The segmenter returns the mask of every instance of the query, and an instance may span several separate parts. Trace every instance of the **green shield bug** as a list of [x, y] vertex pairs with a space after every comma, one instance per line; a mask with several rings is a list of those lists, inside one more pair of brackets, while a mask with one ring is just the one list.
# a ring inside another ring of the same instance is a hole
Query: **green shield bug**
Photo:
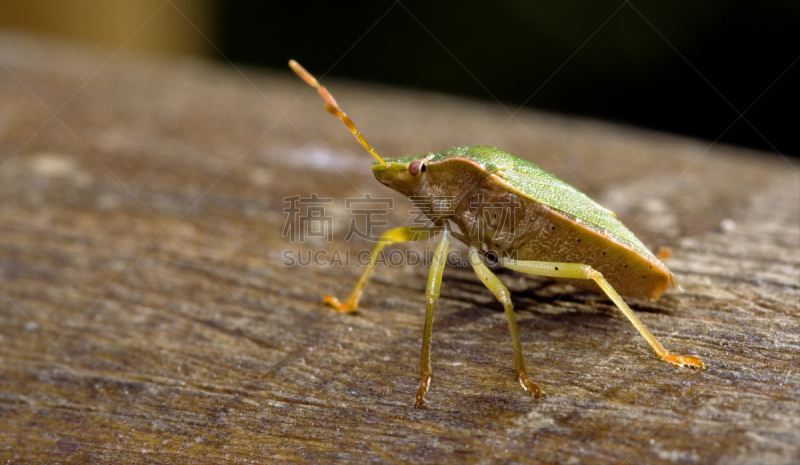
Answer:
[[[567, 278], [576, 286], [602, 290], [624, 314], [660, 358], [677, 365], [706, 368], [698, 357], [678, 355], [667, 351], [639, 320], [619, 295], [657, 297], [671, 285], [678, 287], [673, 275], [613, 214], [573, 187], [525, 160], [491, 147], [477, 146], [455, 148], [441, 152], [383, 160], [369, 145], [327, 90], [296, 61], [291, 60], [288, 65], [308, 84], [316, 89], [326, 102], [325, 109], [342, 120], [362, 145], [376, 160], [371, 166], [377, 180], [409, 197], [432, 199], [420, 207], [434, 225], [422, 235], [418, 227], [401, 227], [390, 230], [382, 235], [358, 281], [344, 303], [332, 296], [324, 296], [324, 302], [343, 312], [354, 311], [379, 254], [386, 245], [429, 237], [434, 234], [442, 234], [430, 267], [426, 293], [426, 312], [420, 368], [421, 378], [414, 406], [422, 408], [432, 375], [430, 351], [434, 304], [438, 297], [451, 237], [457, 238], [469, 247], [468, 259], [479, 278], [503, 305], [509, 326], [514, 356], [514, 366], [521, 386], [539, 399], [543, 392], [528, 378], [509, 291], [483, 262], [480, 254], [490, 251], [496, 255], [501, 266], [524, 273], [555, 278]], [[447, 202], [437, 202], [433, 199], [451, 199]]]

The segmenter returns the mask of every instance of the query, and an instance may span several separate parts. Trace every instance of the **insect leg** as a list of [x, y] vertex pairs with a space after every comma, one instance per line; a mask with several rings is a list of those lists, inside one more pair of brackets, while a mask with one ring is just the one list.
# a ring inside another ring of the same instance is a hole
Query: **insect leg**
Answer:
[[425, 229], [418, 227], [399, 227], [388, 231], [382, 234], [372, 252], [368, 263], [362, 272], [357, 282], [345, 302], [341, 303], [337, 298], [331, 295], [327, 295], [323, 296], [323, 302], [330, 305], [338, 310], [342, 312], [351, 312], [357, 309], [359, 300], [364, 288], [382, 250], [387, 245], [429, 238], [439, 230], [437, 229]]
[[446, 263], [448, 250], [451, 242], [449, 229], [443, 228], [443, 236], [436, 250], [430, 267], [428, 280], [426, 288], [426, 314], [424, 328], [422, 349], [420, 363], [420, 384], [416, 395], [415, 408], [422, 408], [424, 405], [424, 395], [428, 390], [432, 373], [430, 352], [433, 320], [434, 305], [439, 296], [443, 272]]
[[471, 246], [469, 250], [469, 260], [474, 270], [484, 284], [504, 306], [505, 311], [509, 326], [514, 354], [515, 364], [515, 369], [520, 383], [525, 391], [530, 391], [536, 399], [543, 396], [542, 391], [528, 378], [524, 361], [514, 312], [509, 291], [481, 260], [478, 250], [475, 246]]
[[562, 278], [593, 279], [623, 313], [652, 348], [662, 359], [680, 366], [691, 366], [697, 368], [705, 368], [704, 364], [699, 358], [692, 356], [684, 356], [671, 353], [665, 349], [643, 324], [602, 275], [602, 274], [588, 265], [582, 264], [553, 262], [523, 261], [504, 258], [501, 262], [506, 268], [535, 275]]

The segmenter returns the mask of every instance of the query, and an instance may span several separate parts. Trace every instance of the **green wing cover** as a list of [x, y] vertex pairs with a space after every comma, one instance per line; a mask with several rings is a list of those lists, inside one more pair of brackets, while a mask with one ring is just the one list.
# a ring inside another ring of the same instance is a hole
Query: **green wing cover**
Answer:
[[488, 174], [494, 174], [503, 180], [509, 191], [528, 199], [547, 206], [569, 217], [577, 222], [602, 234], [617, 242], [627, 246], [643, 256], [657, 261], [651, 252], [620, 221], [616, 219], [611, 211], [601, 206], [577, 189], [528, 161], [492, 147], [482, 146], [454, 148], [434, 155], [429, 161], [439, 161], [451, 158], [464, 158], [482, 166]]

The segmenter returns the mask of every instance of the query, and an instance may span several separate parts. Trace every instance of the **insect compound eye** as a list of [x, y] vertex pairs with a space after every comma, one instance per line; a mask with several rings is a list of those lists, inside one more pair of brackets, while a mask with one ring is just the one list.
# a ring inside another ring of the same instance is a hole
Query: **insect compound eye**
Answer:
[[408, 167], [409, 173], [413, 176], [418, 176], [421, 172], [425, 172], [426, 171], [426, 167], [425, 166], [421, 160], [415, 160], [409, 164], [409, 169]]

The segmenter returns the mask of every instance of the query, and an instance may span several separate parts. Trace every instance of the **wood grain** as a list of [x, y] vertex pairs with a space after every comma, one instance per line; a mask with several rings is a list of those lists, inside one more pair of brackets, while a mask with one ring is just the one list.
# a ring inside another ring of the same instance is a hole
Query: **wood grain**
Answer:
[[[649, 247], [670, 246], [675, 254], [667, 262], [686, 291], [670, 291], [656, 301], [628, 300], [646, 325], [669, 349], [701, 356], [709, 367], [703, 372], [681, 369], [660, 361], [605, 297], [541, 279], [503, 272], [501, 278], [512, 291], [530, 375], [549, 395], [537, 403], [515, 383], [508, 331], [501, 307], [468, 268], [448, 267], [434, 323], [433, 378], [426, 411], [413, 409], [424, 309], [425, 267], [380, 266], [367, 288], [359, 314], [344, 315], [319, 305], [323, 293], [345, 296], [360, 268], [353, 266], [283, 266], [285, 251], [357, 252], [371, 247], [367, 240], [344, 240], [353, 215], [344, 199], [371, 196], [395, 199], [386, 227], [409, 222], [409, 203], [372, 179], [369, 157], [307, 87], [289, 72], [243, 71], [201, 61], [132, 57], [4, 33], [0, 35], [0, 458], [5, 463], [241, 463], [412, 463], [798, 463], [800, 459], [800, 303], [800, 177], [796, 160], [603, 123], [522, 110], [513, 117], [501, 105], [327, 80], [328, 87], [379, 153], [394, 156], [486, 143], [528, 159], [578, 187], [615, 212]], [[325, 212], [332, 217], [333, 242], [317, 237], [294, 243], [282, 235], [287, 220], [285, 196], [333, 198]], [[432, 250], [425, 244], [400, 250]]]

